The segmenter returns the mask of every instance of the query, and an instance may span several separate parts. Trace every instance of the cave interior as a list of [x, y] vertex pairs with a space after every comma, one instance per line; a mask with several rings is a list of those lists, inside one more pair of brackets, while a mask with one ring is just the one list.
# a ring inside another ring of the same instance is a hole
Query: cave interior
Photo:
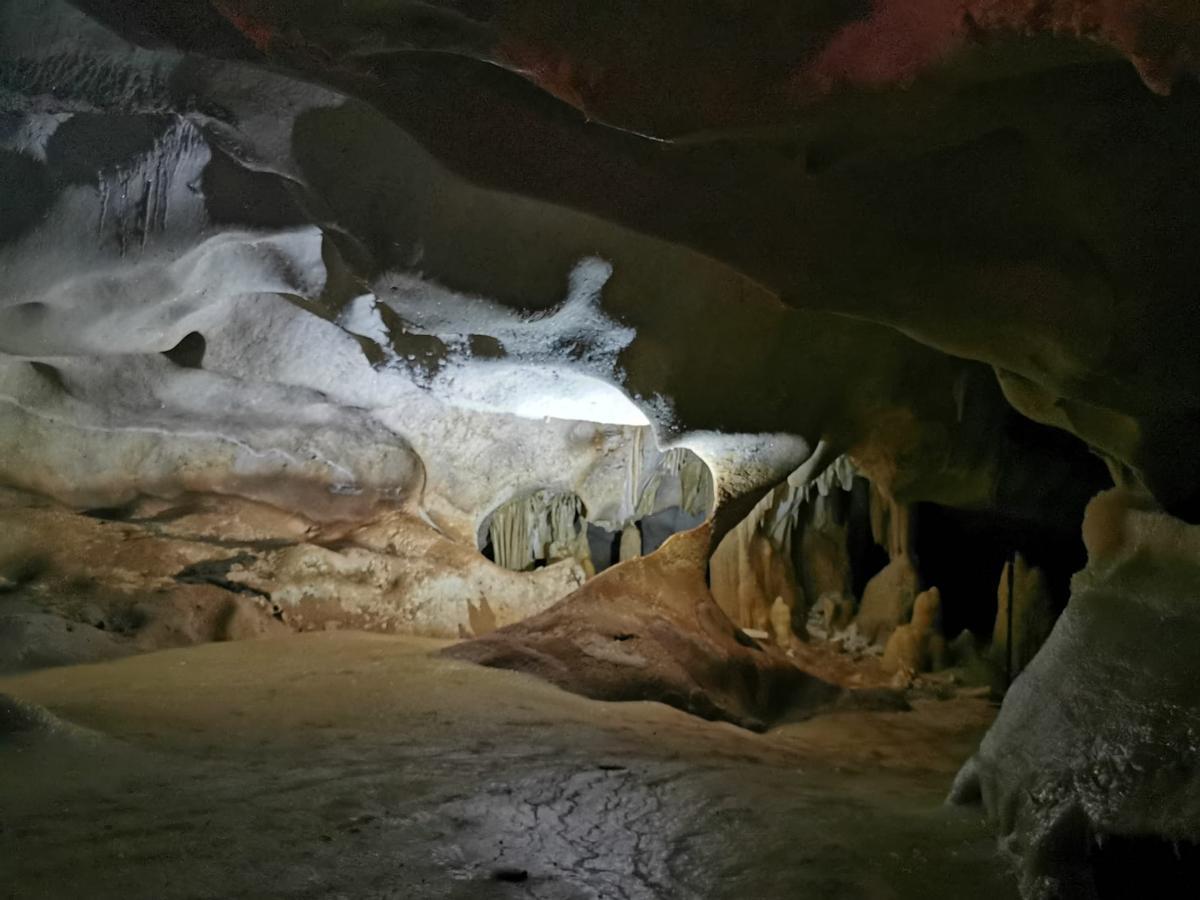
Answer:
[[1089, 900], [1193, 897], [1200, 879], [1200, 357], [1200, 8], [1185, 0], [342, 0], [0, 0], [0, 895], [9, 898], [336, 898], [606, 900], [829, 898]]

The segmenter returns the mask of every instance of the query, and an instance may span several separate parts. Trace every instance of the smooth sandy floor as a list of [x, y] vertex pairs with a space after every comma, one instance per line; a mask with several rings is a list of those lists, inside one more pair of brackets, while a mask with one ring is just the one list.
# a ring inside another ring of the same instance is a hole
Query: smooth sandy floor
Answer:
[[430, 657], [441, 642], [349, 633], [326, 633], [190, 648], [0, 679], [0, 692], [50, 709], [63, 724], [0, 739], [0, 898], [414, 898], [601, 898], [605, 900], [774, 900], [1015, 898], [1015, 886], [977, 812], [941, 806], [951, 778], [991, 718], [982, 699], [925, 700], [911, 713], [842, 713], [758, 735], [692, 718], [658, 704], [608, 704], [581, 699], [528, 677]]

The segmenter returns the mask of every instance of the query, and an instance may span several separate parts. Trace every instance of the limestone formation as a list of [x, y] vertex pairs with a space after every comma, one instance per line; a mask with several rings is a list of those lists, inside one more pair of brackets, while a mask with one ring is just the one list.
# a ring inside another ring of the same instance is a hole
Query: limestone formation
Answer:
[[752, 530], [743, 522], [719, 546], [710, 564], [710, 571], [713, 593], [722, 609], [740, 626], [765, 631], [769, 630], [775, 599], [779, 598], [793, 613], [792, 618], [804, 610], [803, 598], [799, 593], [791, 563], [768, 537], [756, 528]]
[[781, 596], [776, 596], [770, 612], [771, 636], [775, 645], [786, 651], [792, 649], [795, 638], [792, 622], [793, 611]]
[[[847, 551], [846, 523], [829, 518], [821, 518], [815, 515], [804, 522], [797, 553], [799, 578], [806, 596], [818, 599], [830, 595], [849, 597], [853, 594], [849, 559]], [[827, 501], [818, 501], [818, 508], [828, 505]]]
[[[1018, 863], [1023, 895], [1033, 900], [1130, 896], [1148, 873], [1126, 871], [1161, 850], [1163, 876], [1182, 881], [1174, 890], [1190, 890], [1189, 847], [1200, 842], [1200, 756], [1197, 752], [1200, 712], [1195, 701], [1195, 649], [1200, 639], [1200, 622], [1195, 603], [1195, 586], [1200, 580], [1200, 529], [1110, 491], [1089, 506], [1084, 529], [1092, 555], [1086, 568], [1074, 577], [1070, 602], [1046, 643], [1005, 697], [1000, 716], [954, 785], [953, 799], [982, 801], [998, 833], [1001, 848]], [[1135, 841], [1121, 857], [1122, 839]]]
[[582, 503], [577, 496], [541, 490], [505, 504], [492, 514], [488, 530], [496, 564], [512, 571], [525, 571], [539, 561], [545, 563], [574, 558], [581, 566], [590, 561]]
[[853, 598], [841, 593], [826, 593], [819, 597], [814, 609], [819, 618], [822, 628], [827, 635], [832, 635], [847, 628], [854, 621], [855, 611], [855, 604]]
[[914, 560], [912, 539], [914, 512], [911, 506], [897, 502], [872, 481], [870, 508], [872, 535], [876, 543], [888, 551], [890, 562], [868, 582], [864, 590], [856, 621], [860, 635], [870, 641], [884, 646], [893, 631], [912, 617], [915, 600], [920, 589], [920, 577]]
[[910, 677], [928, 671], [935, 671], [945, 666], [946, 654], [946, 643], [940, 629], [941, 596], [938, 588], [934, 587], [923, 592], [916, 597], [910, 622], [899, 626], [893, 631], [887, 642], [882, 659], [882, 665], [885, 671], [904, 674]]
[[0, 491], [0, 669], [20, 669], [104, 659], [132, 653], [210, 641], [237, 640], [298, 630], [354, 628], [444, 637], [474, 636], [537, 613], [578, 588], [586, 574], [575, 560], [565, 560], [531, 572], [517, 573], [493, 565], [469, 546], [452, 540], [418, 519], [397, 513], [365, 526], [317, 524], [262, 504], [222, 497], [192, 496], [174, 501], [144, 501], [123, 508], [95, 510], [88, 516], [33, 497]]
[[657, 552], [602, 572], [562, 602], [543, 613], [476, 639], [452, 646], [443, 653], [454, 658], [535, 674], [571, 691], [604, 700], [658, 700], [706, 718], [724, 720], [757, 730], [784, 714], [796, 715], [835, 703], [841, 691], [801, 671], [779, 651], [743, 635], [714, 601], [703, 580], [710, 537], [708, 525], [672, 538]]
[[796, 638], [805, 639], [810, 601], [827, 591], [849, 594], [849, 564], [845, 545], [844, 498], [855, 474], [852, 465], [844, 456], [831, 459], [826, 448], [820, 445], [811, 458], [764, 498], [719, 544], [710, 563], [710, 578], [713, 594], [722, 609], [740, 626], [765, 631], [772, 627], [777, 597], [791, 610], [791, 627]]
[[[1200, 5], [1193, 0], [741, 0], [716, 3], [562, 0], [0, 0], [0, 670], [99, 660], [134, 652], [316, 629], [358, 628], [464, 640], [450, 655], [533, 673], [595, 698], [656, 701], [755, 728], [835, 702], [839, 692], [795, 665], [825, 653], [876, 678], [874, 648], [901, 680], [942, 664], [938, 582], [953, 626], [987, 631], [994, 569], [1011, 546], [1036, 547], [1041, 572], [1018, 557], [1001, 575], [989, 663], [1019, 675], [961, 787], [978, 791], [1021, 869], [1026, 900], [1125, 894], [1104, 876], [1155, 867], [1117, 864], [1088, 839], [1116, 833], [1126, 848], [1200, 839], [1195, 600], [1199, 566], [1200, 440], [1200, 253]], [[1050, 589], [1070, 574], [1077, 502], [1100, 488], [1089, 461], [1119, 487], [1093, 500], [1082, 528], [1088, 563], [1057, 626]], [[979, 512], [985, 540], [918, 535], [918, 509]], [[838, 647], [805, 641], [811, 606]], [[976, 668], [969, 639], [957, 659]]]
[[628, 523], [621, 531], [619, 550], [619, 558], [622, 562], [638, 558], [642, 555], [642, 535], [636, 524]]
[[125, 513], [136, 521], [117, 521], [113, 510], [85, 517], [44, 501], [0, 492], [0, 672], [108, 659], [134, 653], [211, 641], [237, 640], [287, 632], [263, 594], [230, 582], [228, 573], [266, 534], [285, 540], [301, 537], [290, 518], [249, 502], [217, 521], [225, 540], [209, 538], [203, 531], [215, 521], [199, 504], [176, 506], [177, 520], [162, 526], [153, 521], [153, 507], [140, 522], [138, 510]]
[[[1013, 678], [1026, 668], [1048, 637], [1054, 625], [1055, 613], [1053, 601], [1040, 568], [1029, 566], [1021, 554], [1016, 554], [1014, 575], [1013, 563], [1005, 563], [997, 592], [998, 610], [992, 637], [992, 663], [1001, 671], [1008, 673], [1010, 661]], [[1010, 579], [1012, 583], [1011, 597], [1012, 609], [1012, 654], [1008, 653], [1010, 586]]]
[[906, 556], [898, 556], [868, 582], [864, 591], [856, 622], [860, 634], [873, 643], [885, 644], [893, 631], [911, 618], [916, 598], [919, 592], [919, 576], [911, 559]]

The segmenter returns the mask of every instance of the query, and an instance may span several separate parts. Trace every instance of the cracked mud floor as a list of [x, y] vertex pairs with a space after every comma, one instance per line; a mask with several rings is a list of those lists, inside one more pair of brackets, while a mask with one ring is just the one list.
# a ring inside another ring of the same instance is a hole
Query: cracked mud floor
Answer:
[[326, 898], [610, 900], [836, 898], [1015, 898], [1015, 886], [976, 812], [947, 809], [941, 803], [956, 767], [971, 751], [992, 715], [982, 699], [924, 700], [911, 713], [843, 713], [757, 735], [698, 720], [657, 704], [605, 704], [576, 697], [524, 676], [430, 657], [441, 642], [347, 633], [330, 633], [196, 647], [0, 679], [0, 693], [48, 708], [56, 718], [49, 726], [0, 737], [0, 898]]

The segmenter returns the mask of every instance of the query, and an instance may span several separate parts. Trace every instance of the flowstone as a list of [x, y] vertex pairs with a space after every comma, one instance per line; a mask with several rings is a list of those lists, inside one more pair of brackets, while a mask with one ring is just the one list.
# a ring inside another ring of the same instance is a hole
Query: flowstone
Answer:
[[760, 644], [740, 631], [718, 607], [704, 581], [712, 527], [706, 525], [673, 537], [652, 555], [631, 560], [604, 571], [566, 599], [542, 614], [446, 649], [444, 655], [485, 665], [531, 673], [573, 692], [601, 700], [656, 700], [708, 719], [728, 721], [758, 731], [782, 715], [807, 715], [838, 702], [842, 690], [800, 670], [779, 649]]

